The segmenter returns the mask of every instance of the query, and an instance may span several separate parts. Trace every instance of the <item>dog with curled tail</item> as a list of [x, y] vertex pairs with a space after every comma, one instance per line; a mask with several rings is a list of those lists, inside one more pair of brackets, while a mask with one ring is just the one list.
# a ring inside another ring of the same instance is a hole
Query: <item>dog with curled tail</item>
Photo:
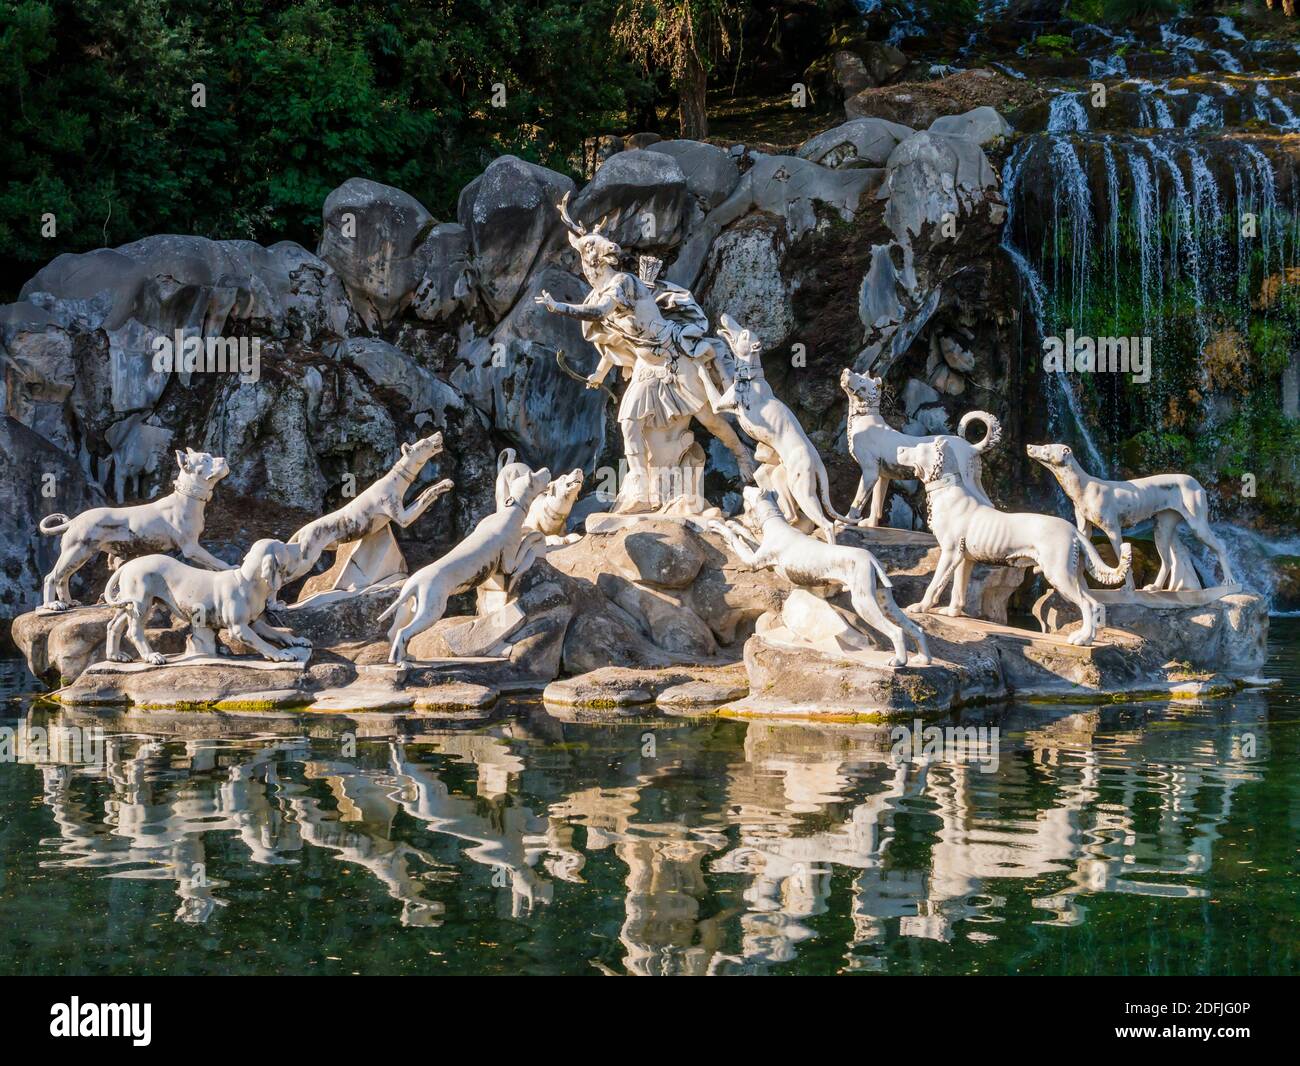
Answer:
[[389, 662], [399, 665], [406, 661], [406, 651], [409, 641], [441, 619], [451, 596], [473, 589], [496, 574], [508, 581], [527, 570], [536, 557], [539, 538], [524, 527], [534, 500], [546, 489], [551, 480], [549, 470], [530, 471], [525, 467], [506, 483], [506, 492], [495, 511], [482, 519], [470, 534], [441, 558], [417, 571], [406, 580], [394, 602], [379, 617], [380, 621], [395, 618], [388, 634], [391, 641]]
[[1117, 568], [1108, 567], [1090, 541], [1067, 521], [1058, 517], [1031, 513], [1004, 513], [981, 501], [970, 491], [958, 470], [956, 454], [948, 438], [941, 438], [898, 450], [898, 460], [916, 473], [926, 489], [931, 531], [939, 542], [940, 556], [934, 575], [921, 601], [906, 608], [911, 613], [929, 613], [950, 579], [953, 583], [949, 605], [934, 612], [957, 618], [965, 613], [967, 588], [975, 562], [1037, 567], [1057, 592], [1079, 608], [1082, 626], [1068, 638], [1071, 644], [1085, 646], [1094, 642], [1101, 606], [1083, 581], [1083, 569], [1103, 584], [1120, 585], [1131, 569], [1131, 546], [1124, 543]]
[[[998, 444], [1002, 434], [1001, 422], [991, 413], [977, 410], [967, 412], [959, 421], [956, 435], [913, 436], [895, 429], [879, 414], [883, 384], [881, 379], [846, 368], [841, 374], [840, 385], [848, 397], [847, 435], [850, 452], [862, 471], [859, 485], [847, 517], [859, 526], [876, 527], [881, 523], [888, 481], [911, 478], [911, 471], [898, 459], [900, 449], [939, 439], [949, 442], [955, 461], [949, 467], [960, 474], [969, 492], [984, 504], [992, 505], [981, 484], [981, 458], [984, 453]], [[985, 426], [985, 437], [974, 445], [964, 437], [967, 425], [978, 421]]]
[[724, 538], [738, 558], [750, 569], [771, 568], [796, 585], [835, 584], [846, 590], [858, 618], [889, 640], [895, 652], [888, 665], [898, 667], [907, 665], [908, 655], [905, 636], [911, 635], [923, 666], [931, 661], [925, 634], [897, 605], [892, 596], [890, 580], [874, 555], [864, 548], [823, 542], [794, 528], [784, 517], [773, 494], [749, 485], [743, 491], [749, 525], [758, 529], [761, 540], [756, 550], [744, 540], [732, 524], [713, 521], [708, 528]]
[[298, 553], [281, 541], [263, 538], [254, 544], [238, 567], [218, 572], [201, 570], [164, 555], [148, 555], [127, 562], [114, 572], [105, 588], [104, 601], [116, 611], [106, 630], [106, 657], [114, 662], [130, 661], [122, 649], [122, 636], [129, 636], [143, 662], [162, 666], [167, 660], [151, 648], [143, 625], [153, 604], [162, 603], [174, 617], [190, 622], [192, 644], [199, 654], [216, 655], [216, 634], [224, 628], [231, 636], [271, 661], [292, 661], [298, 658], [288, 647], [310, 647], [310, 642], [289, 630], [272, 626], [263, 617], [265, 609], [293, 568]]
[[172, 493], [147, 503], [132, 506], [92, 508], [73, 518], [58, 513], [42, 518], [37, 528], [42, 535], [63, 535], [59, 558], [44, 582], [42, 610], [63, 611], [78, 604], [71, 597], [70, 584], [75, 573], [102, 551], [110, 555], [110, 568], [116, 569], [124, 559], [150, 552], [178, 551], [198, 565], [213, 570], [226, 570], [230, 566], [203, 548], [198, 541], [205, 527], [205, 508], [218, 482], [230, 473], [226, 459], [187, 448], [175, 453], [179, 471]]

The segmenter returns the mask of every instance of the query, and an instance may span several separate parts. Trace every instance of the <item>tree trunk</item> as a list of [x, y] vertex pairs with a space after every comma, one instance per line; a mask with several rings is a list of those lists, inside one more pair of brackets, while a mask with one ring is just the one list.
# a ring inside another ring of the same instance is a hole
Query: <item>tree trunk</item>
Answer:
[[706, 94], [707, 81], [706, 70], [692, 51], [686, 61], [685, 69], [678, 84], [680, 129], [682, 139], [700, 140], [707, 136], [708, 130]]

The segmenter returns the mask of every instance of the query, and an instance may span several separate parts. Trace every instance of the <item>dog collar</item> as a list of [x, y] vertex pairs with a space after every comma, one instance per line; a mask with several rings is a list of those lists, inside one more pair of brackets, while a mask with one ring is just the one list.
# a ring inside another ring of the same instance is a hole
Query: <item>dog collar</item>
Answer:
[[175, 491], [182, 495], [202, 502], [206, 502], [210, 500], [212, 496], [212, 489], [210, 488], [204, 493], [196, 492], [191, 490], [191, 486], [183, 483], [181, 479], [178, 479], [173, 483]]
[[935, 480], [925, 484], [925, 492], [930, 493], [949, 486], [957, 484], [960, 480], [960, 476], [956, 473], [947, 473]]

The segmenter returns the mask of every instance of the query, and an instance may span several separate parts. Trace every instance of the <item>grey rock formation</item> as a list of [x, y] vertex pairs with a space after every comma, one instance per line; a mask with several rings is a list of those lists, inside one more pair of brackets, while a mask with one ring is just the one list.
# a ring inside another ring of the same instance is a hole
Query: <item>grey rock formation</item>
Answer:
[[398, 189], [362, 178], [351, 178], [327, 196], [323, 210], [323, 232], [317, 254], [341, 276], [353, 306], [369, 330], [378, 331], [395, 319], [408, 304], [426, 271], [424, 240], [434, 220], [425, 207], [413, 197]]
[[797, 156], [833, 169], [853, 167], [884, 167], [897, 144], [916, 132], [909, 127], [880, 118], [869, 117], [849, 120], [808, 140], [797, 151]]
[[494, 320], [508, 313], [533, 272], [551, 255], [565, 247], [556, 204], [575, 187], [569, 177], [506, 154], [492, 161], [482, 175], [467, 184], [458, 197], [457, 219], [466, 232], [477, 279], [478, 294]]
[[608, 159], [576, 199], [571, 214], [577, 222], [590, 228], [603, 221], [601, 233], [627, 250], [664, 252], [681, 242], [688, 221], [690, 205], [687, 178], [674, 153], [660, 151], [661, 141], [649, 149], [634, 149], [619, 153]]
[[961, 115], [940, 116], [929, 127], [929, 132], [969, 138], [982, 146], [990, 146], [1013, 132], [1010, 124], [992, 107], [985, 105], [971, 110]]
[[900, 241], [919, 234], [924, 227], [940, 223], [947, 216], [957, 220], [984, 202], [987, 191], [997, 189], [998, 177], [978, 144], [968, 138], [922, 131], [901, 142], [888, 158], [885, 181], [879, 195], [888, 198], [884, 219]]
[[735, 161], [726, 151], [714, 145], [692, 140], [668, 140], [655, 143], [649, 150], [671, 156], [675, 160], [685, 176], [687, 191], [705, 211], [711, 210], [723, 202], [734, 190], [741, 176]]
[[597, 358], [576, 320], [551, 314], [532, 300], [544, 288], [559, 300], [581, 301], [587, 287], [574, 276], [554, 266], [546, 266], [536, 275], [525, 294], [488, 337], [471, 338], [461, 351], [466, 365], [453, 375], [453, 382], [479, 410], [488, 416], [497, 432], [518, 451], [521, 459], [533, 466], [562, 471], [580, 467], [590, 471], [604, 443], [606, 397], [602, 391], [589, 389], [561, 372], [555, 353], [563, 350], [570, 366], [583, 375], [594, 370]]
[[724, 313], [744, 324], [765, 348], [772, 348], [790, 335], [795, 323], [791, 305], [792, 283], [783, 270], [783, 260], [787, 246], [786, 230], [780, 220], [769, 215], [755, 214], [726, 229], [714, 240], [698, 286], [701, 305], [715, 324]]
[[58, 538], [38, 535], [36, 527], [41, 518], [56, 511], [73, 515], [106, 502], [97, 488], [89, 483], [74, 459], [31, 430], [7, 416], [0, 416], [0, 496], [6, 503], [0, 510], [0, 623], [40, 603], [42, 576], [50, 571], [58, 555]]

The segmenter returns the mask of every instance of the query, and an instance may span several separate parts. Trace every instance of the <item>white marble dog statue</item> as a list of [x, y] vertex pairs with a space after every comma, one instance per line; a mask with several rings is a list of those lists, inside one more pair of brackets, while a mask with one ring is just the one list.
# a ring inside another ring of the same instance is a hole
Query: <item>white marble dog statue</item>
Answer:
[[916, 472], [926, 487], [930, 527], [939, 544], [940, 557], [933, 576], [921, 601], [906, 608], [910, 613], [930, 613], [950, 578], [953, 582], [950, 604], [934, 612], [957, 618], [964, 614], [968, 583], [975, 562], [1038, 567], [1047, 582], [1081, 611], [1082, 626], [1068, 638], [1071, 644], [1086, 646], [1094, 642], [1101, 606], [1083, 581], [1082, 568], [1099, 581], [1111, 585], [1122, 583], [1131, 566], [1131, 545], [1123, 544], [1118, 567], [1108, 568], [1091, 542], [1066, 520], [1050, 515], [1002, 512], [974, 497], [959, 474], [951, 440], [945, 437], [899, 450], [899, 461]]
[[[1121, 548], [1123, 529], [1153, 517], [1155, 540], [1161, 566], [1155, 581], [1145, 587], [1144, 591], [1161, 591], [1200, 586], [1190, 568], [1177, 565], [1175, 537], [1179, 521], [1186, 521], [1196, 536], [1217, 554], [1226, 586], [1235, 583], [1230, 559], [1225, 547], [1209, 525], [1209, 507], [1205, 489], [1192, 477], [1180, 474], [1162, 474], [1126, 481], [1109, 481], [1091, 476], [1082, 469], [1069, 446], [1061, 444], [1027, 445], [1028, 455], [1051, 471], [1074, 507], [1077, 529], [1087, 537], [1090, 525], [1107, 537], [1118, 559]], [[1126, 589], [1134, 587], [1131, 571], [1126, 579]]]
[[178, 551], [201, 566], [218, 571], [230, 567], [198, 544], [205, 525], [205, 506], [218, 482], [230, 472], [226, 459], [188, 448], [174, 453], [180, 470], [173, 493], [147, 503], [124, 507], [103, 507], [90, 509], [71, 519], [61, 513], [44, 517], [37, 527], [43, 535], [63, 534], [60, 555], [51, 573], [44, 579], [43, 610], [62, 611], [76, 605], [71, 596], [70, 585], [73, 575], [101, 551], [109, 553], [111, 569], [116, 569], [124, 559], [147, 552]]
[[[747, 329], [742, 329], [724, 313], [719, 320], [719, 334], [726, 340], [736, 359], [732, 383], [720, 395], [705, 367], [698, 368], [699, 377], [715, 413], [735, 413], [742, 428], [761, 445], [756, 457], [762, 463], [755, 477], [762, 489], [773, 491], [788, 519], [797, 521], [800, 513], [821, 531], [828, 543], [835, 544], [836, 520], [845, 521], [835, 511], [830, 499], [829, 480], [823, 461], [793, 412], [775, 394], [765, 378], [759, 352], [762, 347]], [[767, 458], [762, 447], [774, 454]]]
[[[748, 485], [742, 492], [750, 519], [760, 530], [761, 542], [756, 551], [743, 541], [734, 525], [713, 521], [708, 528], [724, 538], [743, 564], [753, 569], [769, 567], [796, 585], [837, 584], [846, 590], [859, 619], [891, 641], [894, 653], [889, 666], [906, 666], [908, 657], [905, 633], [911, 636], [923, 665], [932, 661], [924, 632], [899, 608], [893, 598], [889, 578], [874, 555], [864, 548], [823, 542], [792, 527], [780, 511], [773, 494]], [[898, 622], [886, 618], [886, 611]]]
[[342, 507], [303, 526], [288, 541], [299, 550], [300, 557], [287, 581], [308, 572], [323, 552], [330, 550], [349, 551], [346, 570], [335, 583], [336, 588], [368, 586], [406, 568], [389, 526], [392, 522], [405, 529], [418, 519], [442, 495], [455, 487], [452, 480], [444, 479], [424, 489], [409, 505], [404, 502], [405, 493], [428, 461], [443, 451], [443, 434], [437, 432], [413, 443], [402, 443], [400, 457], [390, 470]]
[[[568, 518], [584, 482], [584, 473], [579, 467], [552, 480], [545, 490], [534, 499], [524, 523], [526, 530], [540, 535], [547, 547], [559, 547], [575, 543], [583, 537], [580, 533], [566, 533]], [[506, 448], [498, 456], [498, 472], [495, 484], [496, 507], [501, 508], [510, 491], [510, 483], [521, 474], [532, 473], [526, 464], [517, 461], [514, 449]]]
[[379, 617], [380, 622], [396, 615], [388, 634], [392, 642], [388, 661], [399, 665], [405, 662], [407, 644], [413, 637], [427, 629], [442, 617], [451, 596], [474, 588], [494, 575], [514, 576], [526, 570], [535, 556], [536, 547], [527, 543], [529, 533], [524, 524], [534, 499], [545, 490], [550, 481], [550, 471], [543, 469], [518, 475], [509, 484], [509, 493], [498, 509], [481, 520], [470, 534], [442, 557], [411, 575], [403, 585], [396, 599]]
[[256, 542], [237, 568], [216, 572], [201, 570], [164, 555], [148, 555], [127, 562], [112, 574], [104, 592], [104, 601], [116, 611], [106, 633], [106, 657], [113, 662], [129, 661], [121, 648], [123, 633], [130, 637], [143, 662], [163, 666], [166, 657], [150, 649], [144, 623], [153, 604], [160, 601], [176, 617], [190, 621], [193, 647], [199, 654], [216, 655], [216, 633], [224, 628], [232, 637], [273, 661], [292, 661], [298, 658], [288, 647], [310, 647], [310, 641], [266, 622], [262, 615], [288, 573], [296, 554], [279, 540], [265, 539]]
[[[847, 433], [850, 453], [863, 472], [848, 517], [849, 521], [870, 527], [880, 525], [889, 480], [907, 480], [913, 475], [898, 458], [899, 449], [939, 439], [935, 436], [913, 436], [894, 429], [879, 413], [882, 379], [854, 372], [846, 367], [839, 382], [849, 398]], [[980, 479], [981, 455], [999, 443], [1002, 431], [1000, 421], [991, 413], [975, 410], [964, 414], [959, 422], [957, 435], [941, 435], [952, 443], [956, 466], [967, 488], [980, 502], [992, 506]], [[984, 423], [986, 435], [978, 444], [971, 444], [964, 436], [967, 425], [974, 420]], [[862, 513], [869, 496], [871, 501], [864, 518]]]

